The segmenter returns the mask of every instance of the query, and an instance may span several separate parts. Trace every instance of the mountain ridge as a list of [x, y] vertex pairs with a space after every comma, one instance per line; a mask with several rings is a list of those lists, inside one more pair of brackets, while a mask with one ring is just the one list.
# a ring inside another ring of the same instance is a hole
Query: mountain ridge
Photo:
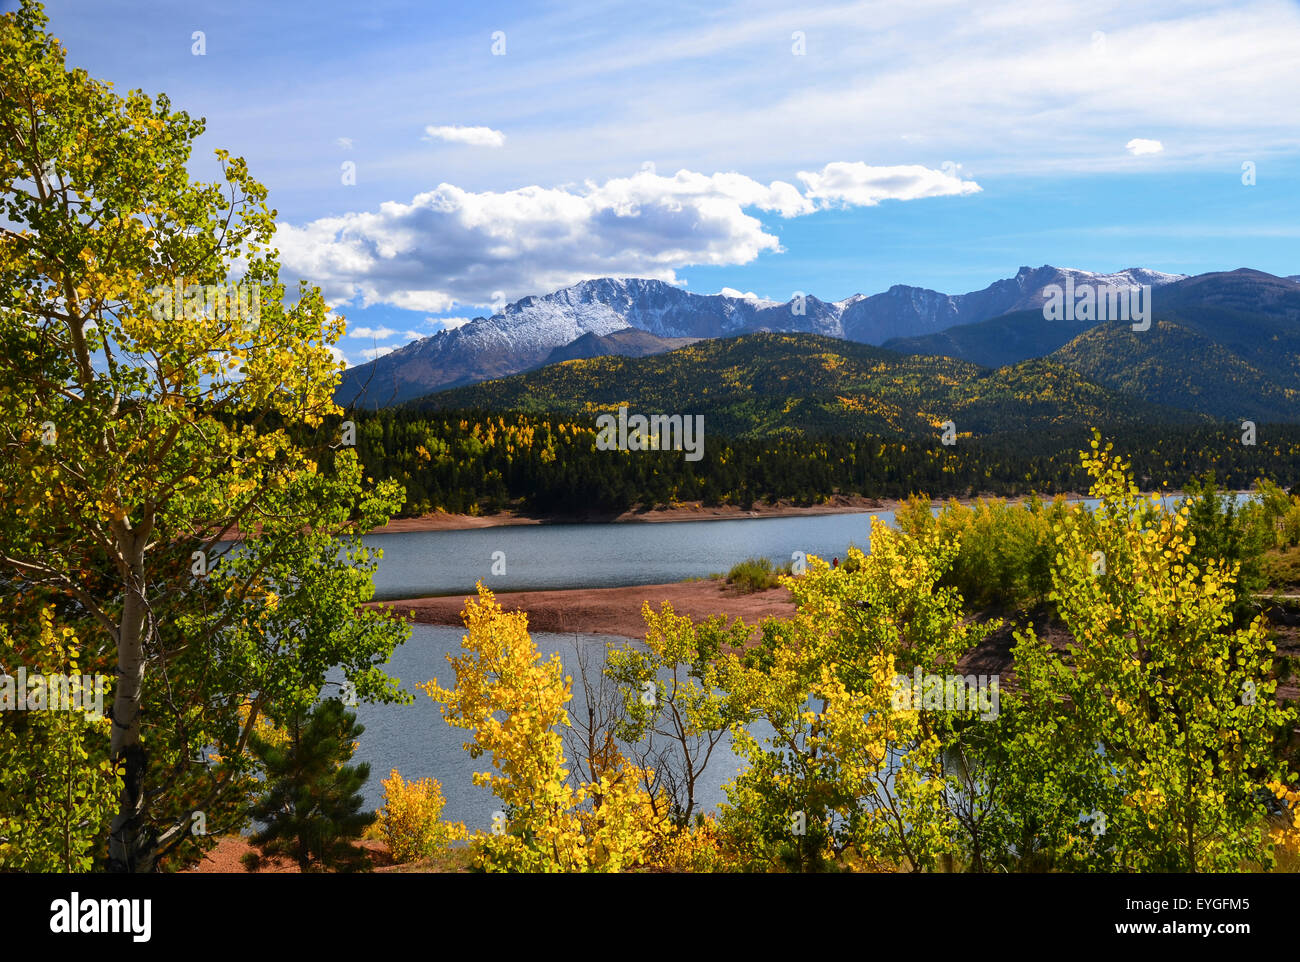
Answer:
[[374, 360], [345, 371], [335, 397], [340, 404], [373, 407], [402, 402], [433, 391], [514, 374], [544, 364], [553, 352], [590, 334], [600, 338], [631, 327], [661, 338], [713, 338], [768, 331], [819, 334], [861, 343], [880, 344], [900, 331], [939, 331], [973, 318], [982, 319], [1042, 303], [1044, 287], [1074, 278], [1076, 283], [1167, 285], [1185, 277], [1134, 267], [1110, 275], [1045, 265], [1039, 268], [1021, 267], [1014, 277], [999, 280], [979, 291], [956, 295], [896, 284], [883, 293], [826, 301], [807, 294], [782, 302], [718, 294], [701, 296], [658, 280], [601, 278], [581, 282], [545, 295], [531, 295], [509, 304], [500, 312], [408, 344]]

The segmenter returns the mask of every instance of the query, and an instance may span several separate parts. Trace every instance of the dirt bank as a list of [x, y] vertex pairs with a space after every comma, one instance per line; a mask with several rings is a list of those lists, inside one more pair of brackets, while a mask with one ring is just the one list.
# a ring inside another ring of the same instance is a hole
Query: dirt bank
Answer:
[[[672, 584], [627, 587], [540, 591], [506, 592], [495, 595], [498, 602], [506, 611], [527, 611], [530, 630], [557, 633], [577, 632], [637, 638], [645, 635], [641, 607], [647, 601], [656, 611], [665, 600], [678, 612], [698, 620], [719, 614], [742, 619], [746, 625], [756, 626], [766, 617], [790, 618], [795, 608], [788, 590], [780, 587], [744, 595], [713, 579]], [[376, 603], [402, 613], [412, 612], [417, 623], [461, 626], [466, 595], [457, 595]]]
[[748, 511], [734, 505], [705, 506], [699, 502], [687, 502], [673, 507], [630, 511], [536, 517], [508, 511], [482, 515], [450, 514], [442, 511], [418, 517], [394, 519], [386, 526], [370, 533], [399, 533], [415, 531], [461, 530], [506, 525], [573, 523], [647, 523], [704, 520], [717, 520], [853, 513], [895, 510], [897, 501], [844, 496], [836, 496], [823, 504], [800, 507], [784, 500], [774, 504], [756, 503]]
[[[571, 523], [653, 523], [848, 514], [895, 511], [902, 504], [899, 500], [836, 495], [823, 504], [800, 506], [784, 500], [775, 503], [757, 502], [748, 511], [734, 505], [705, 506], [699, 502], [686, 502], [670, 508], [638, 509], [615, 513], [596, 513], [539, 517], [508, 511], [479, 515], [452, 514], [441, 511], [418, 517], [398, 518], [370, 533], [375, 534], [474, 529], [499, 526]], [[953, 500], [968, 505], [979, 499], [971, 498], [932, 499], [931, 504], [936, 507]], [[1157, 492], [1164, 498], [1179, 499], [1184, 494], [1176, 489]], [[1081, 500], [1087, 495], [1071, 493], [1064, 495], [1071, 500]], [[1023, 502], [1024, 498], [1010, 498], [1011, 503]]]

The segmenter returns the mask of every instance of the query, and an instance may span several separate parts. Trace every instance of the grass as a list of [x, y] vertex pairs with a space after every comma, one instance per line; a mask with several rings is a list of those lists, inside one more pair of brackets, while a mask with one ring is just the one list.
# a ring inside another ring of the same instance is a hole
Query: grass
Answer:
[[1269, 587], [1276, 590], [1294, 592], [1300, 585], [1300, 546], [1281, 549], [1270, 549], [1263, 554], [1259, 565]]
[[448, 846], [433, 858], [388, 866], [378, 870], [384, 872], [398, 874], [449, 873], [464, 873], [473, 871], [472, 865], [473, 853], [467, 846]]
[[780, 568], [775, 567], [769, 558], [751, 558], [735, 564], [726, 575], [726, 583], [736, 588], [742, 593], [753, 593], [778, 586], [778, 579], [781, 575], [790, 573], [789, 563]]

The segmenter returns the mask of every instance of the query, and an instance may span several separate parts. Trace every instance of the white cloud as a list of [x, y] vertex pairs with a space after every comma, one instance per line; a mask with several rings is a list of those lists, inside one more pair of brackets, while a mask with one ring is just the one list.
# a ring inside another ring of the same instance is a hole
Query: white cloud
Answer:
[[409, 330], [404, 332], [403, 331], [403, 336], [408, 342], [410, 341], [419, 340], [429, 336], [427, 333], [423, 333]]
[[301, 226], [282, 224], [275, 239], [286, 268], [321, 285], [332, 301], [387, 305], [433, 313], [449, 310], [456, 304], [483, 305], [549, 292], [593, 276], [638, 276], [679, 283], [676, 270], [693, 265], [729, 266], [750, 263], [761, 254], [781, 251], [780, 242], [749, 210], [767, 211], [785, 218], [806, 215], [826, 206], [873, 205], [884, 199], [904, 200], [979, 191], [978, 185], [947, 172], [918, 166], [872, 167], [859, 163], [828, 163], [819, 173], [799, 172], [808, 193], [783, 180], [765, 184], [737, 172], [705, 174], [685, 170], [663, 177], [648, 165], [631, 176], [556, 188], [532, 186], [512, 190], [472, 192], [447, 183], [415, 196], [410, 203], [384, 202], [375, 210], [318, 219]]
[[394, 330], [386, 327], [379, 327], [375, 328], [367, 327], [358, 327], [348, 331], [348, 336], [352, 337], [367, 338], [379, 340], [384, 340], [398, 333]]
[[[907, 162], [959, 155], [984, 176], [1014, 171], [1063, 172], [1129, 169], [1128, 155], [1115, 150], [1135, 129], [1180, 128], [1178, 162], [1217, 169], [1246, 142], [1291, 153], [1297, 149], [1292, 91], [1300, 85], [1300, 7], [1282, 0], [1249, 0], [1225, 4], [1155, 0], [1138, 11], [1116, 0], [1043, 0], [1029, 19], [1016, 3], [994, 1], [973, 7], [932, 1], [898, 6], [827, 3], [800, 7], [800, 28], [808, 30], [809, 57], [778, 56], [772, 38], [790, 14], [778, 4], [746, 4], [743, 28], [723, 13], [636, 40], [608, 36], [586, 56], [567, 63], [510, 63], [521, 83], [553, 86], [562, 97], [582, 77], [584, 111], [567, 116], [544, 137], [521, 126], [511, 145], [527, 153], [534, 176], [546, 176], [548, 161], [571, 170], [582, 151], [599, 142], [604, 161], [628, 163], [631, 156], [681, 156], [691, 165], [744, 163], [756, 171], [798, 165], [813, 143], [824, 156], [879, 156], [914, 138]], [[1091, 38], [1100, 28], [1107, 38], [1100, 51]]]
[[[985, 179], [1017, 171], [1056, 175], [1132, 169], [1132, 156], [1120, 148], [1136, 131], [1176, 131], [1161, 160], [1219, 171], [1249, 143], [1252, 157], [1300, 151], [1294, 91], [1300, 88], [1300, 6], [1288, 0], [1040, 0], [1029, 17], [1022, 2], [995, 0], [973, 5], [936, 0], [899, 4], [813, 0], [793, 13], [787, 1], [751, 0], [692, 7], [691, 15], [641, 17], [630, 31], [627, 16], [601, 16], [599, 3], [578, 18], [562, 4], [525, 5], [513, 14], [511, 56], [492, 58], [489, 74], [466, 69], [466, 51], [485, 48], [477, 20], [445, 18], [431, 31], [419, 18], [383, 43], [351, 51], [346, 72], [310, 43], [268, 54], [256, 44], [233, 50], [225, 84], [189, 91], [218, 141], [259, 144], [257, 174], [278, 197], [324, 175], [316, 143], [336, 151], [331, 127], [323, 135], [319, 118], [328, 117], [375, 158], [363, 186], [384, 177], [386, 197], [407, 199], [429, 187], [430, 143], [415, 142], [431, 116], [430, 91], [455, 106], [456, 118], [487, 118], [508, 136], [510, 150], [438, 149], [439, 180], [500, 190], [519, 185], [517, 158], [526, 156], [530, 182], [552, 184], [629, 172], [649, 156], [697, 170], [744, 169], [764, 178], [810, 166], [814, 157], [887, 158], [930, 165], [958, 155]], [[61, 25], [71, 50], [99, 45], [107, 73], [135, 76], [148, 88], [185, 85], [185, 64], [143, 75], [128, 25], [91, 5]], [[311, 191], [291, 211], [300, 220], [337, 208], [333, 195]], [[272, 31], [293, 29], [292, 6], [261, 5]], [[808, 57], [791, 56], [790, 33], [807, 31]], [[153, 46], [166, 35], [157, 22], [147, 29]], [[515, 36], [529, 36], [526, 57], [513, 46]]]
[[936, 170], [917, 165], [874, 167], [861, 162], [834, 162], [828, 164], [818, 173], [800, 171], [797, 176], [805, 183], [807, 197], [827, 205], [873, 206], [886, 199], [909, 200], [930, 197], [973, 194], [982, 190], [976, 182], [962, 179], [953, 170]]
[[447, 330], [453, 330], [463, 326], [471, 322], [474, 318], [466, 317], [452, 317], [440, 318], [428, 317], [425, 322], [437, 326], [442, 329]]
[[455, 329], [471, 322], [475, 318], [463, 317], [446, 317], [442, 318], [428, 317], [425, 319], [426, 323], [437, 326], [447, 330]]
[[737, 298], [749, 300], [760, 300], [754, 292], [742, 292], [733, 288], [727, 287], [723, 287], [719, 292], [720, 295], [733, 298]]
[[372, 360], [390, 353], [396, 349], [390, 346], [383, 346], [379, 347], [363, 349], [359, 353], [368, 360]]
[[484, 126], [430, 126], [425, 127], [426, 139], [442, 140], [447, 142], [486, 147], [502, 147], [505, 142], [505, 135], [500, 131]]
[[1126, 145], [1126, 149], [1132, 154], [1136, 156], [1161, 153], [1164, 149], [1162, 142], [1158, 140], [1139, 138], [1133, 138]]
[[336, 362], [340, 362], [350, 367], [351, 365], [342, 350], [337, 347], [332, 345], [327, 345], [328, 349]]

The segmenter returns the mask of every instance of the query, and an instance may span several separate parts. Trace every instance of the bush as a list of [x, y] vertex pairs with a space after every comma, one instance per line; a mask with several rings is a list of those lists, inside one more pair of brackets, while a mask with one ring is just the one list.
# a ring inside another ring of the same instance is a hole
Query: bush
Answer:
[[384, 803], [377, 813], [377, 819], [371, 834], [385, 842], [394, 861], [402, 863], [432, 858], [452, 840], [465, 837], [464, 825], [443, 822], [440, 817], [446, 801], [437, 779], [427, 778], [411, 781], [404, 780], [397, 769], [393, 769], [389, 778], [383, 781]]
[[361, 790], [370, 773], [368, 763], [348, 764], [364, 729], [338, 699], [324, 699], [305, 713], [295, 710], [284, 726], [285, 739], [279, 730], [267, 738], [256, 732], [248, 739], [252, 754], [261, 761], [267, 774], [262, 793], [253, 800], [248, 813], [264, 826], [251, 837], [250, 843], [262, 852], [249, 852], [244, 866], [254, 871], [263, 858], [291, 857], [303, 872], [332, 869], [346, 872], [369, 868], [368, 856], [352, 844], [374, 820], [374, 814], [362, 811], [363, 798]]
[[768, 558], [750, 558], [733, 566], [726, 576], [727, 583], [735, 586], [745, 593], [757, 592], [776, 586], [778, 573]]
[[1280, 538], [1282, 547], [1290, 547], [1300, 545], [1300, 504], [1292, 504], [1280, 520]]
[[694, 825], [672, 829], [662, 836], [651, 848], [650, 864], [659, 871], [683, 873], [712, 873], [729, 871], [728, 854], [725, 850], [715, 816], [698, 814]]
[[1251, 598], [1265, 590], [1268, 582], [1262, 560], [1265, 551], [1275, 543], [1293, 506], [1284, 493], [1271, 484], [1263, 488], [1257, 500], [1238, 506], [1235, 495], [1217, 488], [1213, 474], [1209, 473], [1202, 478], [1190, 480], [1186, 486], [1187, 497], [1184, 504], [1188, 511], [1188, 528], [1192, 546], [1188, 559], [1202, 569], [1211, 560], [1240, 567], [1235, 581], [1239, 596], [1234, 607], [1234, 615], [1243, 625], [1253, 618]]
[[931, 512], [929, 500], [920, 496], [909, 499], [896, 513], [897, 524], [904, 532], [914, 537], [936, 529], [945, 542], [959, 542], [959, 552], [939, 584], [958, 588], [968, 609], [1033, 607], [1043, 602], [1051, 589], [1050, 564], [1055, 552], [1051, 534], [1052, 522], [1072, 509], [1061, 497], [1047, 504], [1033, 496], [1021, 504], [1010, 504], [1000, 499], [979, 499], [969, 506], [951, 500], [936, 514]]

